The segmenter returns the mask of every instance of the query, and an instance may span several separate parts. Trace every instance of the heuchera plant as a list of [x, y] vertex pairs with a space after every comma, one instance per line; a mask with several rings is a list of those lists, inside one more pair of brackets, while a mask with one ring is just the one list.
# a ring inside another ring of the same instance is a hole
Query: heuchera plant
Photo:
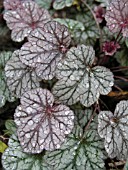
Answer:
[[[47, 9], [42, 8], [40, 0], [4, 0], [4, 11], [3, 18], [11, 32], [11, 39], [16, 42], [21, 42], [20, 48], [14, 48], [13, 50], [1, 52], [0, 56], [0, 72], [1, 76], [0, 81], [0, 107], [3, 107], [7, 101], [11, 102], [19, 99], [20, 104], [17, 104], [14, 115], [14, 122], [10, 124], [10, 128], [6, 125], [9, 132], [10, 136], [7, 148], [2, 155], [2, 165], [5, 170], [38, 170], [102, 170], [106, 169], [105, 162], [107, 158], [126, 161], [128, 157], [128, 101], [124, 100], [120, 101], [115, 108], [115, 112], [104, 103], [102, 98], [106, 95], [111, 95], [111, 91], [116, 88], [122, 92], [122, 89], [115, 84], [116, 78], [121, 78], [119, 76], [114, 75], [114, 69], [110, 66], [108, 69], [105, 58], [107, 56], [110, 63], [112, 59], [116, 58], [117, 50], [122, 50], [125, 42], [127, 46], [128, 28], [128, 0], [112, 0], [106, 8], [101, 6], [106, 1], [98, 0], [98, 6], [92, 4], [95, 2], [82, 0], [78, 1], [68, 0], [58, 0], [50, 1]], [[60, 12], [62, 9], [67, 11], [66, 18], [61, 18]], [[74, 17], [68, 17], [72, 13], [67, 9], [77, 10]], [[108, 35], [104, 34], [104, 29], [106, 25], [108, 28]], [[93, 20], [89, 21], [90, 14]], [[115, 36], [110, 36], [111, 31]], [[125, 81], [128, 79], [121, 77]], [[46, 0], [42, 1], [46, 4]], [[12, 129], [10, 133], [9, 129]]]

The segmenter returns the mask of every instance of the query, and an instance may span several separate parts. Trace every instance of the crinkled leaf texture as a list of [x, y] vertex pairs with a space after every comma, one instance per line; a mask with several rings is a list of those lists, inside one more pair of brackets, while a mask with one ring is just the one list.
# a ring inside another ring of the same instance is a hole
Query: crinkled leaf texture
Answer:
[[51, 79], [55, 76], [55, 71], [59, 61], [61, 60], [63, 56], [66, 52], [68, 47], [70, 44], [71, 38], [69, 33], [67, 27], [58, 23], [59, 22], [52, 21], [45, 24], [44, 28], [37, 33], [36, 31], [32, 33], [28, 40], [30, 41], [26, 43], [25, 43], [21, 49], [20, 56], [21, 61], [27, 65], [31, 66], [36, 68], [36, 71], [39, 77], [46, 80]]
[[24, 92], [29, 90], [40, 86], [40, 82], [39, 84], [40, 79], [37, 76], [35, 72], [35, 69], [27, 66], [20, 61], [19, 56], [19, 50], [16, 50], [12, 55], [12, 56], [8, 62], [6, 63], [5, 70], [6, 79], [9, 90], [17, 97], [20, 98], [20, 97]]
[[38, 155], [27, 154], [23, 152], [17, 137], [16, 135], [12, 135], [12, 136], [9, 140], [8, 144], [9, 146], [5, 151], [2, 156], [2, 164], [4, 169], [7, 170], [50, 170], [53, 168], [49, 166], [48, 165], [46, 162], [43, 153], [41, 156], [40, 154]]
[[54, 99], [53, 95], [48, 90], [39, 88], [26, 92], [21, 98], [21, 105], [17, 107], [16, 111], [14, 115], [15, 122], [18, 127], [17, 134], [24, 152], [33, 153], [39, 153], [43, 151], [43, 149], [50, 150], [54, 150], [60, 148], [60, 145], [64, 142], [66, 135], [70, 133], [74, 125], [74, 113], [67, 106], [63, 105], [53, 105]]
[[7, 22], [7, 26], [12, 30], [11, 37], [13, 40], [19, 42], [23, 40], [24, 38], [29, 36], [30, 32], [33, 32], [35, 30], [38, 32], [40, 29], [44, 27], [44, 24], [51, 20], [50, 14], [49, 14], [47, 10], [44, 9], [39, 7], [35, 2], [31, 1], [24, 1], [21, 6], [15, 10], [9, 10], [4, 13], [4, 18], [6, 21]]
[[[103, 170], [105, 169], [104, 164], [104, 159], [105, 157], [103, 151], [103, 142], [101, 141], [99, 136], [97, 132], [97, 127], [96, 123], [92, 123], [90, 128], [83, 134], [83, 129], [77, 124], [74, 129], [72, 133], [70, 134], [65, 142], [61, 147], [60, 149], [52, 152], [49, 152], [46, 156], [47, 163], [54, 166], [54, 169], [59, 170]], [[91, 117], [91, 110], [85, 110], [84, 113], [87, 116], [85, 120], [84, 125], [88, 125], [87, 124]], [[79, 114], [84, 114], [82, 113], [84, 112], [79, 110]]]
[[65, 7], [70, 7], [73, 3], [74, 0], [55, 0], [53, 4], [54, 9], [59, 10], [59, 9], [63, 9]]
[[6, 51], [0, 53], [0, 107], [4, 106], [7, 99], [9, 102], [13, 102], [15, 99], [13, 95], [11, 95], [10, 90], [9, 90], [7, 85], [6, 80], [4, 69], [5, 65], [10, 58], [12, 54], [12, 52], [4, 52]]
[[122, 101], [117, 104], [114, 114], [112, 112], [108, 111], [101, 111], [98, 116], [98, 123], [99, 121], [98, 128], [98, 132], [101, 138], [104, 138], [104, 142], [105, 148], [107, 152], [109, 157], [112, 158], [116, 157], [120, 160], [121, 159], [125, 160], [128, 156], [128, 101]]
[[80, 45], [77, 48], [73, 47], [68, 51], [67, 55], [64, 60], [60, 63], [58, 65], [56, 73], [56, 77], [60, 80], [54, 85], [53, 90], [53, 94], [61, 101], [66, 104], [71, 105], [79, 101], [85, 106], [88, 107], [90, 106], [99, 99], [100, 94], [105, 95], [107, 95], [111, 90], [112, 85], [113, 87], [113, 76], [112, 72], [108, 69], [102, 66], [98, 66], [92, 67], [95, 57], [95, 52], [91, 46]]
[[114, 33], [119, 32], [121, 31], [124, 37], [128, 37], [128, 1], [126, 0], [113, 0], [108, 7], [107, 10], [105, 17], [105, 18], [107, 22], [107, 26], [109, 27], [110, 31]]

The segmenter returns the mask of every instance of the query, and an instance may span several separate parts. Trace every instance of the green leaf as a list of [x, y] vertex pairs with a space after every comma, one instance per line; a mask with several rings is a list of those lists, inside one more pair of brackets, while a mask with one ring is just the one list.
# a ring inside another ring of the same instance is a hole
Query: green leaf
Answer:
[[27, 154], [23, 152], [18, 140], [16, 136], [15, 135], [11, 135], [13, 136], [9, 139], [9, 144], [8, 142], [9, 147], [6, 149], [2, 156], [2, 164], [4, 169], [7, 170], [13, 170], [11, 169], [18, 170], [51, 170], [52, 168], [46, 164], [45, 160], [44, 159], [44, 153], [40, 154], [36, 155], [38, 154], [31, 155], [33, 154]]
[[69, 30], [71, 34], [71, 37], [74, 37], [75, 36], [75, 32], [78, 31], [84, 31], [85, 27], [84, 29], [84, 24], [83, 23], [76, 20], [70, 19], [66, 18], [68, 19], [55, 18], [54, 20], [60, 23], [61, 24], [66, 25], [64, 26], [68, 27]]
[[[128, 66], [128, 48], [123, 48], [123, 49], [115, 54], [115, 57], [122, 67], [123, 66]], [[128, 75], [128, 71], [124, 71], [124, 74], [127, 75]]]
[[128, 170], [128, 160], [127, 160], [125, 165], [124, 170]]
[[53, 0], [35, 0], [36, 3], [41, 7], [47, 9], [49, 9], [51, 5], [52, 1]]
[[53, 8], [57, 10], [62, 9], [65, 7], [70, 7], [73, 3], [74, 0], [55, 0], [53, 4]]
[[89, 11], [81, 13], [80, 13], [76, 15], [76, 20], [78, 20], [78, 21], [83, 23], [85, 28], [84, 30], [77, 30], [74, 34], [74, 40], [78, 43], [83, 43], [87, 45], [94, 45], [97, 39], [98, 37], [99, 39], [99, 31], [92, 15]]
[[11, 94], [8, 88], [6, 81], [5, 73], [4, 71], [5, 65], [10, 58], [12, 54], [12, 52], [4, 52], [6, 51], [0, 53], [0, 107], [4, 106], [6, 101], [7, 100], [11, 102], [15, 100], [15, 99]]
[[95, 103], [99, 98], [100, 94], [104, 95], [108, 94], [111, 90], [111, 88], [113, 85], [113, 76], [112, 72], [108, 69], [102, 66], [96, 66], [94, 67], [92, 66], [95, 58], [95, 52], [91, 46], [80, 45], [77, 48], [73, 47], [69, 50], [66, 57], [65, 58], [62, 62], [58, 64], [56, 72], [56, 77], [60, 80], [54, 85], [53, 89], [53, 93], [60, 101], [69, 105], [76, 104], [79, 100], [84, 106], [88, 107]]
[[3, 153], [6, 148], [8, 147], [5, 143], [0, 140], [0, 153]]
[[49, 164], [54, 166], [54, 169], [59, 170], [103, 170], [105, 169], [104, 164], [104, 157], [105, 159], [102, 149], [103, 151], [103, 145], [101, 140], [100, 140], [96, 130], [87, 130], [85, 134], [83, 134], [83, 132], [82, 128], [79, 127], [81, 126], [77, 126], [73, 133], [69, 136], [68, 136], [67, 140], [60, 149], [49, 153], [46, 157], [47, 161]]
[[5, 134], [11, 135], [15, 133], [16, 131], [16, 126], [13, 120], [9, 119], [7, 120], [6, 120], [5, 124], [6, 130], [4, 130]]
[[128, 49], [128, 38], [126, 38], [125, 43]]

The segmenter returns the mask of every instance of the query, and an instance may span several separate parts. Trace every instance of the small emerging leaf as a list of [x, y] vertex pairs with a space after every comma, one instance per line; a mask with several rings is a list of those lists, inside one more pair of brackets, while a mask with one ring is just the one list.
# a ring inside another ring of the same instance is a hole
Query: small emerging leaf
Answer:
[[66, 135], [70, 133], [74, 125], [73, 118], [74, 120], [74, 115], [73, 113], [67, 106], [63, 105], [58, 105], [54, 104], [53, 106], [54, 99], [53, 95], [49, 91], [45, 89], [38, 88], [33, 90], [32, 90], [25, 93], [21, 98], [21, 105], [17, 107], [14, 117], [16, 125], [18, 126], [18, 132], [17, 130], [19, 140], [24, 151], [24, 152], [33, 153], [39, 153], [43, 151], [43, 149], [50, 150], [54, 150], [60, 148], [60, 145], [64, 142]]
[[6, 120], [5, 124], [6, 130], [4, 130], [4, 133], [8, 135], [11, 135], [15, 133], [16, 131], [16, 126], [13, 120], [9, 119], [7, 120]]
[[5, 143], [0, 140], [0, 153], [3, 153], [6, 148], [8, 147]]
[[53, 4], [54, 9], [59, 10], [64, 8], [65, 7], [70, 7], [73, 3], [74, 0], [55, 0]]
[[97, 66], [93, 67], [92, 65], [94, 61], [95, 57], [95, 52], [91, 46], [90, 47], [88, 46], [82, 45], [77, 47], [77, 48], [73, 47], [69, 50], [65, 59], [60, 63], [58, 65], [56, 73], [56, 76], [59, 80], [55, 85], [53, 88], [53, 94], [61, 101], [68, 104], [69, 105], [71, 105], [79, 101], [85, 106], [88, 107], [90, 106], [97, 101], [100, 95], [101, 94], [105, 95], [109, 93], [111, 90], [112, 85], [113, 87], [113, 76], [112, 72], [108, 69], [104, 67], [100, 66]]
[[99, 120], [98, 128], [98, 132], [101, 138], [104, 138], [104, 142], [105, 148], [107, 152], [109, 157], [111, 158], [118, 157], [116, 158], [125, 160], [128, 156], [128, 118], [128, 101], [122, 101], [117, 104], [114, 114], [112, 112], [108, 111], [101, 111], [98, 116], [98, 122]]

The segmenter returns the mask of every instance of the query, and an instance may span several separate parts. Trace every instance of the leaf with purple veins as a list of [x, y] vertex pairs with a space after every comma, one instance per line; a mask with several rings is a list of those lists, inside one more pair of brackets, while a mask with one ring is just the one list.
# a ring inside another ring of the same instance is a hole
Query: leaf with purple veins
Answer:
[[25, 93], [24, 94], [21, 98], [21, 105], [17, 107], [14, 117], [15, 122], [18, 127], [17, 133], [18, 135], [19, 140], [24, 151], [24, 152], [31, 153], [39, 153], [43, 151], [43, 149], [50, 150], [54, 150], [60, 148], [61, 145], [64, 141], [66, 136], [71, 132], [74, 125], [74, 116], [73, 111], [70, 110], [68, 106], [63, 105], [59, 105], [53, 104], [54, 102], [54, 98], [52, 94], [48, 90], [39, 88], [37, 88], [32, 90]]
[[68, 30], [66, 26], [59, 24], [58, 22], [52, 21], [53, 22], [48, 22], [40, 32], [32, 32], [30, 37], [28, 38], [29, 42], [28, 42], [21, 48], [20, 57], [21, 61], [27, 65], [29, 65], [35, 67], [36, 67], [36, 71], [39, 77], [40, 77], [43, 79], [51, 79], [54, 77], [56, 68], [59, 62], [65, 54], [67, 51], [68, 47], [70, 44], [71, 38]]
[[6, 64], [5, 69], [5, 73], [7, 84], [9, 89], [12, 93], [13, 94], [17, 97], [19, 97], [26, 91], [40, 86], [40, 82], [39, 84], [40, 79], [37, 76], [34, 68], [29, 67], [22, 63], [19, 58], [19, 50], [16, 51], [15, 50], [10, 59]]
[[33, 32], [35, 30], [38, 32], [43, 26], [44, 28], [44, 24], [51, 20], [50, 14], [49, 14], [47, 10], [40, 8], [35, 2], [31, 1], [24, 1], [19, 9], [18, 7], [17, 10], [10, 10], [6, 12], [5, 11], [4, 18], [7, 22], [7, 26], [12, 30], [11, 36], [14, 41], [18, 41], [19, 42], [23, 40], [24, 38], [29, 36], [30, 32]]
[[116, 157], [120, 160], [125, 160], [128, 156], [128, 118], [128, 101], [122, 101], [117, 104], [114, 114], [112, 112], [108, 111], [101, 111], [98, 116], [98, 123], [99, 121], [98, 128], [98, 132], [101, 138], [104, 138], [104, 143], [106, 151], [107, 152], [109, 157], [112, 158]]
[[107, 11], [105, 15], [105, 18], [107, 22], [107, 25], [110, 30], [110, 31], [114, 33], [119, 32], [121, 31], [124, 37], [128, 37], [128, 1], [126, 0], [115, 0], [111, 2], [107, 9]]

